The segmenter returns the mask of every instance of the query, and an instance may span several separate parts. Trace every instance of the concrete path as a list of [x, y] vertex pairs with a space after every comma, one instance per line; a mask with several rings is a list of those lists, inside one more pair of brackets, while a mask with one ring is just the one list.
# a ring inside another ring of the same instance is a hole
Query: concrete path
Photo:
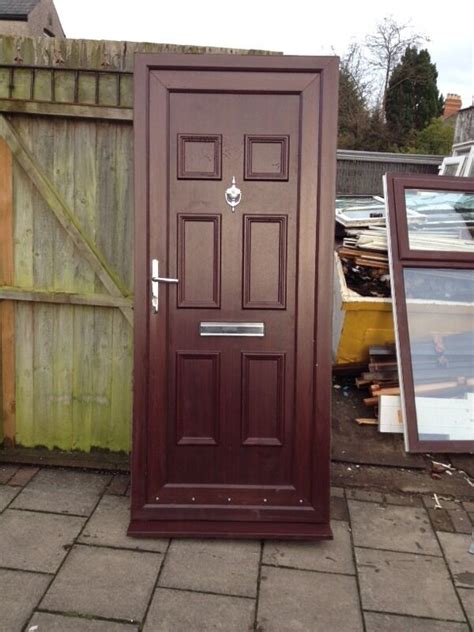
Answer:
[[474, 502], [440, 501], [444, 508], [435, 510], [433, 497], [383, 494], [376, 491], [334, 488], [332, 492], [333, 541], [314, 543], [130, 539], [124, 534], [128, 523], [128, 477], [121, 475], [0, 465], [0, 632], [191, 632], [195, 631], [256, 632], [467, 632], [474, 627], [474, 555], [468, 553], [474, 516]]

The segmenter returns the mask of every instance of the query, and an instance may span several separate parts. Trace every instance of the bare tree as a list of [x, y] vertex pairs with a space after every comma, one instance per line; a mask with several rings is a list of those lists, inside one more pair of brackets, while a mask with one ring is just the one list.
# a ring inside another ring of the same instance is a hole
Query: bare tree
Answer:
[[357, 88], [358, 93], [361, 99], [365, 101], [369, 101], [372, 90], [373, 79], [367, 71], [367, 61], [363, 49], [359, 43], [352, 41], [349, 45], [346, 52], [341, 58], [340, 66], [341, 72], [346, 74]]
[[382, 112], [384, 112], [387, 93], [390, 78], [394, 68], [399, 63], [402, 56], [408, 46], [417, 47], [424, 42], [429, 41], [425, 35], [414, 32], [411, 22], [400, 23], [395, 20], [393, 16], [387, 16], [380, 22], [377, 25], [374, 33], [366, 36], [365, 45], [367, 52], [367, 61], [369, 65], [377, 74], [381, 74], [383, 78], [381, 94], [381, 106]]

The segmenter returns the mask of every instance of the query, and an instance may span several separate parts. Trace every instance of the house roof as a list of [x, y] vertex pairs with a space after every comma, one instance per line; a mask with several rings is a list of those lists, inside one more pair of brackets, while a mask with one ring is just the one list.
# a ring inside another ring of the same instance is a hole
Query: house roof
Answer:
[[0, 0], [0, 19], [15, 20], [26, 20], [28, 16], [35, 7], [41, 0]]

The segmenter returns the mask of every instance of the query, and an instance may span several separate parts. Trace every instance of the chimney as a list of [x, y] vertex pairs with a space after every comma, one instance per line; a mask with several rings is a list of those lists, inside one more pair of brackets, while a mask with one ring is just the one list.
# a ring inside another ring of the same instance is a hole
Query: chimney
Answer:
[[457, 113], [461, 108], [462, 104], [461, 97], [456, 94], [448, 93], [445, 102], [443, 114], [443, 119], [446, 119]]

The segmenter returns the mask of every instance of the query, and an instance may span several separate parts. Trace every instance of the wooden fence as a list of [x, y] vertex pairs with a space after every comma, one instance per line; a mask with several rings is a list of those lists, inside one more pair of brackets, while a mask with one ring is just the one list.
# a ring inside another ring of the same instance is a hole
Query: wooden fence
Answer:
[[94, 447], [126, 452], [130, 446], [132, 366], [133, 219], [132, 78], [134, 52], [235, 52], [228, 50], [127, 43], [2, 37], [0, 43], [0, 349], [1, 437], [6, 445], [88, 451]]
[[96, 448], [128, 452], [130, 445], [132, 370], [133, 217], [132, 86], [134, 52], [241, 52], [265, 54], [261, 51], [243, 51], [115, 42], [0, 37], [0, 441], [6, 446], [40, 447], [87, 451]]

